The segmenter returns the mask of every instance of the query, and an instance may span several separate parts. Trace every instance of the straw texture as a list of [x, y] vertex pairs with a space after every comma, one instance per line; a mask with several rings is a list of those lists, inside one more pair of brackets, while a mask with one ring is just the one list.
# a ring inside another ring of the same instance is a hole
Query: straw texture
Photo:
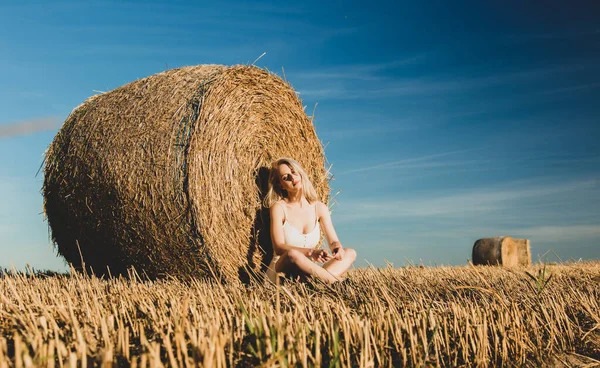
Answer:
[[207, 275], [230, 281], [248, 279], [248, 274], [260, 272], [272, 255], [268, 225], [268, 211], [260, 205], [266, 191], [269, 163], [280, 157], [294, 157], [306, 168], [320, 199], [326, 203], [329, 190], [322, 147], [297, 95], [289, 84], [267, 71], [251, 66], [235, 66], [201, 65], [170, 70], [131, 83], [104, 94], [91, 97], [72, 112], [48, 149], [44, 168], [45, 176], [44, 186], [45, 210], [53, 239], [60, 254], [77, 268], [87, 267], [97, 274], [106, 274], [108, 265], [112, 274], [125, 273], [130, 265], [152, 277], [171, 275], [185, 277]]

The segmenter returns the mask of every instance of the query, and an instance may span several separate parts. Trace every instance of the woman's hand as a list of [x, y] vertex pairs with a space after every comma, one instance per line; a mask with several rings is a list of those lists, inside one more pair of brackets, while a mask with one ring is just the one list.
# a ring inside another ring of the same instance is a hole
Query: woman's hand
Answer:
[[314, 249], [309, 252], [308, 255], [312, 260], [318, 263], [324, 263], [330, 260], [333, 257], [324, 249]]
[[340, 261], [343, 259], [344, 255], [344, 250], [341, 245], [339, 245], [332, 249], [332, 258], [336, 259], [336, 260]]

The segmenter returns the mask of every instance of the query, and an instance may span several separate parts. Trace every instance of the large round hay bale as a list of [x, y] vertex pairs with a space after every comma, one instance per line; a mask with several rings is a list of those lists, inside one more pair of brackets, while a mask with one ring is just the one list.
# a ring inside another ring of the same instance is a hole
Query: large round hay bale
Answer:
[[235, 66], [201, 65], [170, 70], [130, 83], [107, 93], [91, 97], [72, 112], [50, 146], [46, 155], [44, 189], [45, 211], [58, 252], [77, 268], [88, 267], [98, 274], [125, 272], [131, 266], [151, 277], [166, 275], [184, 276], [213, 275], [228, 280], [238, 279], [248, 269], [258, 272], [272, 254], [269, 237], [265, 233], [269, 221], [261, 205], [269, 163], [280, 157], [294, 157], [306, 168], [321, 200], [326, 202], [329, 191], [322, 147], [297, 95], [289, 84], [270, 72], [251, 66]]

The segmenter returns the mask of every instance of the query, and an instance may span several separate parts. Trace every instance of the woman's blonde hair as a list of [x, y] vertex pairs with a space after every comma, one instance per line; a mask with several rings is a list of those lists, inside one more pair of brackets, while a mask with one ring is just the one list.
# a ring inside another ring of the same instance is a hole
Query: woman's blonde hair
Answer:
[[280, 165], [285, 164], [289, 166], [292, 171], [300, 174], [302, 186], [302, 193], [309, 203], [312, 203], [318, 200], [316, 192], [307, 174], [297, 161], [289, 158], [280, 158], [272, 163], [269, 175], [268, 186], [268, 191], [265, 197], [264, 202], [265, 207], [269, 208], [277, 202], [287, 197], [287, 192], [281, 188], [280, 178], [278, 170]]

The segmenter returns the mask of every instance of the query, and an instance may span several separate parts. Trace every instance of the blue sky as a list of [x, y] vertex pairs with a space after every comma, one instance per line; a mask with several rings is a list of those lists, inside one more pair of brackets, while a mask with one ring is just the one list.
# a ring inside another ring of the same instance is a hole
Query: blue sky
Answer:
[[69, 112], [91, 95], [173, 67], [209, 63], [228, 64], [251, 63], [266, 51], [256, 64], [286, 77], [299, 93], [310, 115], [317, 103], [314, 122], [336, 179], [331, 184], [336, 193], [333, 220], [344, 246], [358, 249], [360, 264], [385, 265], [385, 259], [399, 266], [411, 261], [427, 264], [465, 264], [476, 238], [503, 235], [531, 238], [534, 258], [551, 250], [563, 259], [600, 259], [600, 65], [600, 7], [591, 1], [570, 5], [560, 1], [528, 2], [475, 1], [469, 2], [352, 2], [348, 1], [264, 2], [237, 1], [231, 2], [10, 1], [0, 4], [0, 233], [0, 266], [64, 270], [64, 262], [54, 254], [42, 213], [41, 174], [36, 176], [44, 152]]

